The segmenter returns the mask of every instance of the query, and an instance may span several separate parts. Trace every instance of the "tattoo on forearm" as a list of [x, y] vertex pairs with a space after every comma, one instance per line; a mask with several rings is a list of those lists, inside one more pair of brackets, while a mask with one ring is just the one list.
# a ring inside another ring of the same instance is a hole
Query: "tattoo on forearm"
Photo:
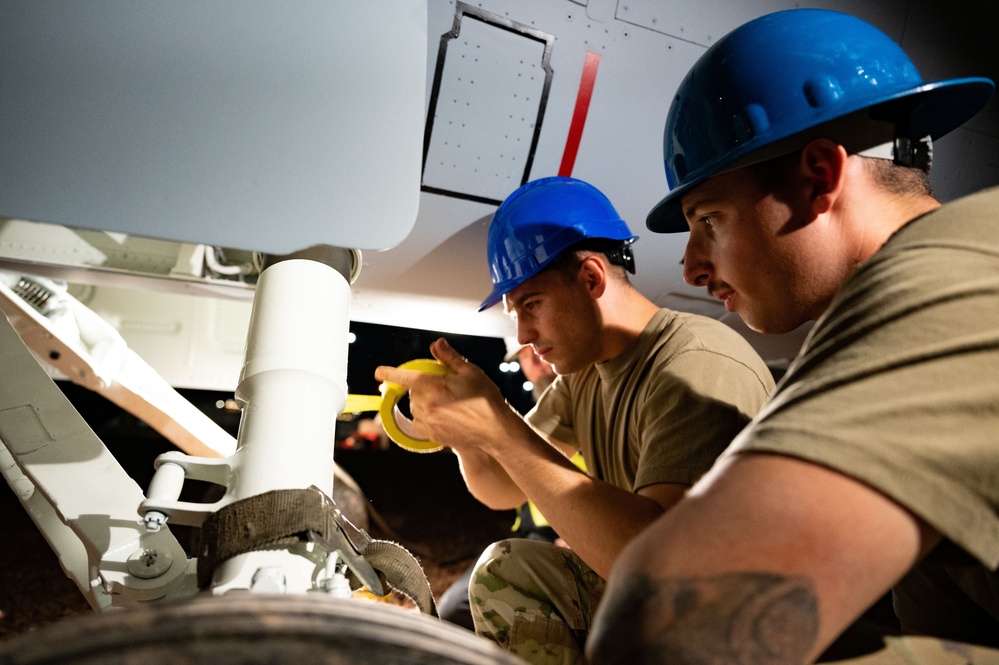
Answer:
[[595, 638], [589, 654], [593, 665], [620, 664], [739, 665], [779, 665], [803, 663], [814, 643], [818, 632], [818, 609], [812, 583], [804, 577], [788, 577], [767, 573], [729, 573], [712, 577], [652, 579], [644, 575], [632, 575], [611, 595], [603, 599], [602, 615], [591, 636]]

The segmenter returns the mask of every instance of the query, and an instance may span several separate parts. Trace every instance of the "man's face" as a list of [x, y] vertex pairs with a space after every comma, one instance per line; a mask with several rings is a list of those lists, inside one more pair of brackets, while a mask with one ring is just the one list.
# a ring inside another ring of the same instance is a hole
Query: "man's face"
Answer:
[[738, 314], [752, 330], [774, 334], [788, 332], [820, 315], [841, 283], [843, 277], [832, 268], [837, 239], [830, 236], [828, 224], [812, 218], [805, 188], [783, 187], [780, 195], [765, 190], [758, 179], [746, 168], [714, 176], [681, 197], [681, 205], [691, 230], [684, 258], [684, 278], [689, 284], [706, 287], [709, 294], [722, 300], [727, 310]]
[[577, 271], [575, 277], [559, 269], [547, 269], [537, 274], [504, 296], [505, 311], [516, 321], [518, 343], [532, 346], [542, 360], [552, 365], [559, 374], [574, 373], [594, 362], [593, 351], [599, 348], [599, 324], [594, 303]]
[[556, 374], [552, 366], [540, 358], [531, 346], [524, 346], [519, 351], [517, 356], [521, 370], [527, 380], [535, 384], [546, 381], [550, 383], [554, 378]]

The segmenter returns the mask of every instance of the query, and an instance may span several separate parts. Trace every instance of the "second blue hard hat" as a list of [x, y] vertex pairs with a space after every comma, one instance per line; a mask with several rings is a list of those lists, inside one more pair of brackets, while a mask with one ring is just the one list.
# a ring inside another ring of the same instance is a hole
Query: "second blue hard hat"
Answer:
[[[926, 83], [904, 51], [880, 30], [849, 14], [819, 9], [792, 9], [766, 15], [740, 26], [713, 45], [698, 60], [681, 83], [669, 110], [664, 131], [664, 160], [669, 193], [648, 215], [647, 228], [657, 232], [683, 232], [689, 228], [679, 208], [679, 196], [716, 174], [805, 146], [817, 127], [826, 130], [834, 119], [842, 136], [827, 137], [856, 143], [857, 152], [875, 146], [887, 131], [889, 141], [897, 137], [917, 141], [927, 136], [936, 139], [959, 126], [984, 107], [995, 87], [988, 78], [965, 78]], [[846, 125], [838, 119], [853, 119]]]
[[569, 177], [553, 176], [528, 182], [509, 195], [495, 213], [488, 229], [487, 252], [493, 290], [480, 306], [481, 311], [499, 302], [504, 295], [535, 275], [571, 246], [586, 239], [605, 239], [630, 243], [636, 239], [606, 196], [589, 183]]

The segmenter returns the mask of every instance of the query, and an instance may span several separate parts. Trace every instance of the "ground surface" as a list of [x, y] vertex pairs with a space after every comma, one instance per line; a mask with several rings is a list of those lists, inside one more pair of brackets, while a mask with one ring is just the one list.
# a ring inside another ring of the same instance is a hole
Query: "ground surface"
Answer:
[[[360, 486], [374, 512], [370, 530], [372, 536], [391, 539], [403, 544], [420, 559], [436, 597], [476, 558], [486, 545], [507, 535], [514, 513], [489, 511], [470, 496], [461, 480], [455, 457], [451, 453], [413, 454], [393, 446], [387, 450], [336, 450], [335, 459]], [[0, 641], [68, 617], [92, 612], [75, 585], [62, 573], [58, 561], [6, 483], [0, 482]], [[139, 485], [146, 487], [155, 455], [172, 448], [146, 427], [104, 404], [101, 399], [65, 388], [82, 414]]]

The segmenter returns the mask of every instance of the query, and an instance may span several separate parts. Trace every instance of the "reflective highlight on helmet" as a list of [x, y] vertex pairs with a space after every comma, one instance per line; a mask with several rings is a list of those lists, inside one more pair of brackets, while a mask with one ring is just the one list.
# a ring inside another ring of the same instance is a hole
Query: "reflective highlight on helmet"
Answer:
[[531, 181], [517, 189], [498, 208], [488, 229], [487, 252], [493, 290], [480, 306], [481, 311], [497, 303], [507, 293], [532, 277], [570, 246], [587, 239], [605, 239], [629, 242], [636, 239], [604, 194], [587, 182], [569, 177], [556, 176]]
[[679, 209], [679, 195], [714, 175], [803, 147], [808, 141], [823, 134], [857, 152], [897, 137], [917, 142], [927, 136], [936, 139], [959, 126], [983, 107], [993, 92], [994, 84], [986, 78], [968, 78], [926, 83], [904, 51], [881, 31], [858, 18], [831, 10], [793, 9], [762, 16], [737, 28], [706, 50], [681, 83], [668, 113], [664, 135], [664, 163], [670, 192], [647, 217], [647, 227], [656, 232], [686, 231], [688, 227]]

